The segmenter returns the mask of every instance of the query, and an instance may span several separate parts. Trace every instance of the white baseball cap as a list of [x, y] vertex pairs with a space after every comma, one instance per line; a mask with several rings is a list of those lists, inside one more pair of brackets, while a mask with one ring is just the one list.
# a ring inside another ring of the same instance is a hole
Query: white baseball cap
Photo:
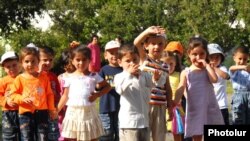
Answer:
[[10, 51], [5, 53], [1, 56], [1, 60], [0, 64], [2, 65], [2, 63], [8, 59], [18, 59], [18, 58], [17, 54], [13, 51]]
[[105, 46], [105, 50], [114, 49], [115, 48], [119, 48], [121, 45], [118, 41], [112, 40], [108, 42], [107, 42]]

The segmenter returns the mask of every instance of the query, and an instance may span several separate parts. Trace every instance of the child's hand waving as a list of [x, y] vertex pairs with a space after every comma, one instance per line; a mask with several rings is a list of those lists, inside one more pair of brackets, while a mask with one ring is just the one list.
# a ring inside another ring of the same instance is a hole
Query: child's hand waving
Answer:
[[165, 29], [160, 26], [152, 26], [146, 29], [147, 34], [165, 34]]

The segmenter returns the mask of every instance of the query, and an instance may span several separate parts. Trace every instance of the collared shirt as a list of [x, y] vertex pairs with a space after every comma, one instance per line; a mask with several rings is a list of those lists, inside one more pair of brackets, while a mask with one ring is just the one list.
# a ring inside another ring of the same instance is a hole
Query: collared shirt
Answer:
[[145, 72], [141, 72], [139, 78], [136, 77], [125, 71], [124, 71], [120, 73], [116, 75], [115, 74], [114, 82], [117, 93], [121, 95], [120, 100], [120, 105], [121, 105], [119, 113], [119, 127], [122, 128], [142, 128], [149, 127], [149, 103], [148, 105], [149, 100], [150, 90], [153, 86], [152, 77], [149, 73]]

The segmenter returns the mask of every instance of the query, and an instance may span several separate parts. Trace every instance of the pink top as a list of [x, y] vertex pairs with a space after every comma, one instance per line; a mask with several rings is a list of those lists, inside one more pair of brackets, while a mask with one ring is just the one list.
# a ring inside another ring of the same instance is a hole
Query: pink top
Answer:
[[98, 44], [95, 44], [89, 43], [88, 46], [91, 50], [91, 61], [89, 65], [89, 71], [92, 72], [99, 72], [101, 67], [101, 59], [100, 48]]

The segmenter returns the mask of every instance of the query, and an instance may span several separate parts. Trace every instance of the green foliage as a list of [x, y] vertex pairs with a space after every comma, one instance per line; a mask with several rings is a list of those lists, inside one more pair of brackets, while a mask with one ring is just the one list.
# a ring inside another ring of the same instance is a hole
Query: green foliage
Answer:
[[167, 9], [167, 17], [169, 20], [166, 26], [169, 32], [169, 38], [175, 40], [179, 40], [183, 42], [183, 43], [187, 43], [189, 37], [195, 34], [199, 34], [203, 36], [210, 42], [215, 42], [221, 45], [226, 51], [235, 46], [241, 44], [249, 44], [250, 39], [249, 38], [249, 31], [239, 26], [239, 25], [232, 28], [232, 26], [239, 19], [238, 8], [234, 0], [221, 0], [217, 1], [199, 0], [201, 1], [191, 0], [192, 1], [183, 0], [176, 2], [172, 2], [171, 0], [167, 0], [169, 5], [166, 9]]
[[39, 15], [43, 12], [41, 12], [44, 8], [45, 10], [45, 1], [43, 0], [24, 0], [20, 1], [16, 0], [1, 0], [0, 3], [0, 34], [3, 36], [8, 36], [10, 32], [11, 33], [18, 31], [20, 29], [28, 29], [26, 28], [30, 27], [30, 18], [34, 18], [35, 13], [37, 13]]
[[[66, 48], [71, 41], [76, 40], [84, 44], [88, 43], [92, 34], [97, 34], [101, 36], [101, 46], [103, 47], [107, 41], [113, 39], [118, 36], [120, 36], [127, 42], [132, 43], [135, 37], [141, 32], [151, 25], [159, 25], [165, 27], [169, 42], [170, 41], [179, 39], [185, 46], [192, 35], [199, 34], [205, 37], [210, 42], [215, 42], [221, 45], [225, 51], [227, 51], [236, 46], [241, 45], [250, 46], [250, 1], [220, 0], [216, 1], [204, 0], [180, 0], [176, 1], [170, 0], [88, 0], [57, 0], [55, 1], [47, 1], [45, 6], [52, 19], [54, 24], [49, 31], [43, 32], [34, 29], [22, 30], [17, 34], [12, 35], [8, 40], [16, 50], [21, 47], [31, 42], [33, 42], [38, 45], [45, 45], [53, 47], [57, 53], [57, 57], [61, 53], [62, 49]], [[243, 21], [244, 25], [243, 27], [239, 21]], [[225, 62], [226, 64], [230, 64], [230, 62]]]
[[[57, 66], [61, 63], [57, 61], [59, 60], [58, 59], [61, 55], [61, 51], [62, 53], [64, 49], [67, 48], [69, 43], [63, 35], [64, 34], [58, 34], [57, 32], [53, 32], [49, 31], [43, 32], [41, 30], [33, 29], [35, 28], [31, 28], [27, 30], [22, 30], [18, 33], [16, 33], [10, 36], [9, 38], [10, 42], [9, 43], [16, 52], [19, 52], [20, 49], [30, 43], [34, 43], [36, 46], [41, 47], [45, 46], [50, 47], [56, 52], [55, 61], [55, 66]], [[54, 70], [55, 72], [59, 72], [59, 67], [56, 67]]]
[[73, 0], [69, 1], [54, 1], [49, 3], [48, 8], [53, 10], [50, 15], [54, 22], [54, 25], [51, 30], [54, 31], [58, 32], [59, 34], [63, 34], [68, 41], [71, 42], [72, 40], [83, 41], [85, 43], [90, 40], [89, 39], [92, 33], [97, 33], [99, 28], [99, 27], [96, 20], [95, 22], [96, 11], [100, 5], [100, 2], [97, 2], [93, 0], [88, 0], [84, 1], [80, 0]]

